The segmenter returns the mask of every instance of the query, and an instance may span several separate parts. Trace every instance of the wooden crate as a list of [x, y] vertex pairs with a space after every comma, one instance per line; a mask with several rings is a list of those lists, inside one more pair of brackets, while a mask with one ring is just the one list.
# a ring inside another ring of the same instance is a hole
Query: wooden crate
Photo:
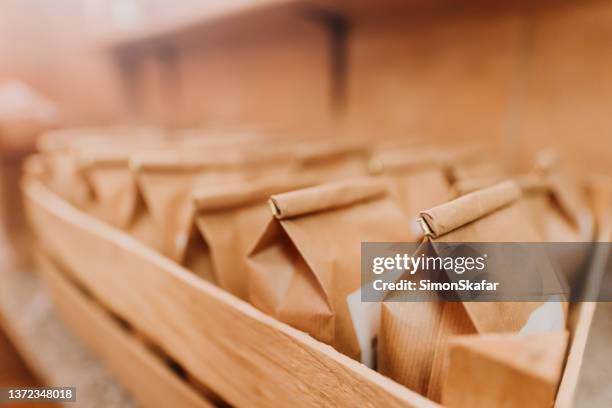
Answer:
[[[438, 405], [339, 353], [329, 346], [262, 313], [250, 305], [193, 275], [188, 271], [121, 232], [83, 213], [65, 202], [37, 181], [26, 181], [24, 189], [30, 219], [44, 249], [54, 261], [64, 266], [71, 279], [83, 286], [108, 309], [126, 321], [183, 367], [189, 375], [202, 383], [227, 403], [237, 406], [373, 406], [434, 407]], [[571, 328], [573, 333], [567, 367], [562, 379], [557, 406], [567, 406], [571, 404], [593, 311], [593, 303], [585, 307], [575, 307]], [[59, 279], [57, 274], [51, 274], [56, 293], [69, 292], [66, 281]], [[65, 299], [61, 296], [66, 311], [76, 314]], [[104, 319], [100, 313], [100, 328]]]

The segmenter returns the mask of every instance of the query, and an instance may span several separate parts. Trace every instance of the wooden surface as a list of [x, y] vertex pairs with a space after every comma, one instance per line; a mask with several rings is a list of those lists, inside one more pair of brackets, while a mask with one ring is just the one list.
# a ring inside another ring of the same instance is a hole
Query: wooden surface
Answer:
[[451, 14], [424, 18], [400, 16], [393, 19], [355, 21], [349, 40], [348, 92], [346, 118], [350, 128], [364, 131], [411, 135], [438, 142], [480, 141], [503, 148], [508, 131], [508, 110], [513, 94], [516, 57], [521, 43], [522, 23], [519, 17], [513, 14], [487, 15]]
[[492, 8], [455, 7], [433, 12], [379, 16], [360, 15], [353, 20], [348, 41], [348, 92], [345, 120], [350, 128], [363, 132], [420, 135], [427, 139], [446, 142], [478, 141], [492, 144], [507, 162], [523, 169], [530, 167], [537, 151], [548, 148], [559, 151], [577, 171], [609, 173], [612, 169], [606, 159], [612, 155], [611, 131], [608, 113], [612, 104], [612, 73], [608, 70], [612, 37], [612, 3], [603, 1], [525, 2]]
[[67, 266], [77, 279], [110, 309], [143, 333], [185, 368], [187, 372], [229, 403], [238, 406], [274, 406], [290, 404], [294, 406], [356, 406], [390, 406], [435, 407], [433, 403], [360, 364], [338, 353], [330, 347], [265, 315], [246, 303], [201, 280], [167, 259], [124, 234], [82, 213], [68, 205], [39, 184], [32, 182], [25, 186], [30, 216], [38, 236], [47, 251]]
[[555, 407], [558, 408], [572, 407], [575, 403], [575, 395], [582, 366], [585, 349], [597, 303], [593, 302], [585, 302], [579, 306], [576, 310], [573, 310], [568, 323], [573, 333], [567, 355], [566, 369], [559, 385]]
[[133, 336], [128, 333], [112, 319], [110, 315], [76, 289], [63, 275], [61, 271], [48, 259], [43, 256], [40, 260], [40, 268], [58, 310], [65, 321], [111, 369], [119, 381], [130, 391], [143, 407], [175, 406], [189, 408], [214, 406], [200, 395], [158, 358]]
[[586, 344], [585, 353], [582, 363], [582, 368], [581, 375], [577, 379], [578, 385], [574, 398], [576, 407], [586, 406], [591, 407], [607, 407], [612, 406], [612, 389], [609, 385], [612, 377], [612, 357], [609, 352], [610, 338], [612, 335], [612, 302], [598, 303], [593, 319], [593, 327]]

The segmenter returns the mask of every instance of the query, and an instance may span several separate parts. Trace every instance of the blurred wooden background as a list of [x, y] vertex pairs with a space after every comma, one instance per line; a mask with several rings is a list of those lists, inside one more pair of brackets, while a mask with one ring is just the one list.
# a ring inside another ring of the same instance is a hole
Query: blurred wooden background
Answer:
[[480, 0], [425, 1], [263, 0], [222, 0], [172, 2], [157, 0], [61, 0], [50, 2], [31, 0], [5, 0], [0, 7], [0, 78], [19, 78], [60, 103], [68, 124], [151, 123], [174, 127], [213, 124], [280, 125], [298, 129], [338, 129], [371, 134], [411, 134], [444, 141], [482, 140], [502, 151], [509, 162], [525, 167], [540, 148], [552, 147], [563, 152], [579, 172], [609, 172], [612, 153], [612, 1], [489, 2]]

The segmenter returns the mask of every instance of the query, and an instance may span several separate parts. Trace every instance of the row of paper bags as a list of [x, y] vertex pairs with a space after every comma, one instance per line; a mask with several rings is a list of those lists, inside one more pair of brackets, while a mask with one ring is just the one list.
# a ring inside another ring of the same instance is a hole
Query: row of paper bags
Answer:
[[[361, 242], [584, 242], [593, 240], [593, 220], [579, 186], [556, 164], [549, 161], [527, 174], [511, 177], [485, 150], [470, 146], [443, 148], [416, 142], [295, 138], [246, 132], [196, 132], [169, 134], [153, 129], [78, 129], [47, 134], [38, 141], [39, 154], [27, 163], [25, 172], [37, 177], [73, 205], [121, 229], [202, 277], [276, 318], [357, 359], [415, 391], [451, 406], [475, 405], [469, 398], [471, 388], [482, 406], [502, 398], [544, 407], [551, 404], [560, 377], [567, 343], [565, 302], [393, 302], [392, 293], [384, 304], [363, 304], [359, 300]], [[572, 280], [584, 254], [579, 252], [563, 262], [565, 275], [550, 277], [563, 286]], [[520, 385], [524, 391], [507, 396], [502, 390]], [[486, 374], [474, 375], [475, 367], [487, 367]]]

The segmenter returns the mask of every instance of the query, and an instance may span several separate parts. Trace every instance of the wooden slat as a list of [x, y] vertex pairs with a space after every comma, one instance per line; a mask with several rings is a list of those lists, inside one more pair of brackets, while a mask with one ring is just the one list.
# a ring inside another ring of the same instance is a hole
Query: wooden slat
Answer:
[[196, 378], [229, 403], [238, 406], [362, 406], [366, 407], [385, 406], [434, 407], [438, 405], [388, 379], [306, 335], [260, 312], [248, 304], [201, 280], [184, 269], [128, 236], [82, 213], [64, 202], [39, 183], [32, 181], [24, 185], [31, 221], [46, 250], [70, 268], [76, 278], [109, 308], [151, 339]]
[[587, 302], [575, 306], [576, 308], [572, 313], [570, 324], [570, 328], [573, 333], [563, 375], [558, 390], [555, 404], [555, 408], [567, 408], [572, 407], [575, 393], [577, 386], [584, 353], [588, 337], [596, 306], [596, 302]]
[[78, 335], [104, 360], [122, 384], [130, 390], [143, 407], [176, 406], [194, 408], [210, 407], [214, 406], [177, 377], [174, 373], [140, 343], [123, 330], [104, 310], [88, 299], [69, 282], [49, 259], [41, 256], [39, 262], [45, 281], [53, 296], [55, 304], [63, 318]]
[[[31, 270], [17, 269], [10, 261], [10, 254], [1, 250], [7, 247], [3, 243], [0, 247], [0, 325], [12, 342], [26, 365], [42, 384], [58, 386], [75, 386], [78, 391], [78, 408], [103, 408], [109, 407], [134, 408], [134, 403], [124, 388], [120, 386], [100, 364], [66, 328], [54, 309], [40, 276]], [[50, 407], [58, 404], [43, 404]]]

